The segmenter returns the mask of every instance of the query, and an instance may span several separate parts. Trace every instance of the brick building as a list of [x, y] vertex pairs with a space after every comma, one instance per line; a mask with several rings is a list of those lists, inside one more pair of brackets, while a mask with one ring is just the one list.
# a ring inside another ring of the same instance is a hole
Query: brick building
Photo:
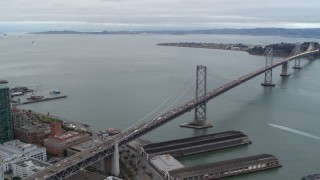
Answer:
[[28, 125], [20, 127], [16, 127], [14, 131], [14, 135], [15, 139], [19, 139], [21, 141], [26, 143], [35, 144], [43, 146], [44, 144], [44, 139], [48, 138], [50, 134], [50, 126], [47, 124], [39, 124], [35, 125]]
[[25, 110], [16, 108], [12, 108], [11, 111], [12, 115], [12, 119], [14, 127], [14, 137], [15, 139], [19, 139], [21, 142], [39, 145], [43, 146], [44, 144], [44, 139], [48, 138], [50, 134], [50, 125], [45, 123], [42, 123], [39, 118], [39, 117], [35, 116], [30, 110]]
[[51, 124], [51, 134], [48, 138], [44, 140], [44, 146], [46, 147], [47, 151], [48, 152], [54, 155], [60, 156], [60, 157], [64, 155], [64, 151], [69, 148], [73, 146], [84, 142], [89, 140], [90, 139], [90, 135], [86, 133], [80, 133], [72, 131], [70, 131], [63, 133], [62, 132], [60, 123], [55, 122]]

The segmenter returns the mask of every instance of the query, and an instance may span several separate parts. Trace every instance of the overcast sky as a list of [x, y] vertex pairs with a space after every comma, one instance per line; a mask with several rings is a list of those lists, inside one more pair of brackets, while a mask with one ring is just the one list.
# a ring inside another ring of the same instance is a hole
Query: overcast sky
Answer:
[[320, 4], [320, 0], [267, 0], [263, 1], [259, 0], [0, 0], [0, 31], [7, 28], [17, 27], [32, 28], [42, 30], [42, 28], [53, 29], [66, 28], [64, 29], [113, 30], [138, 30], [167, 29], [171, 30], [178, 29], [201, 29], [224, 28], [244, 28], [267, 27], [304, 28], [320, 28], [320, 22], [319, 10]]

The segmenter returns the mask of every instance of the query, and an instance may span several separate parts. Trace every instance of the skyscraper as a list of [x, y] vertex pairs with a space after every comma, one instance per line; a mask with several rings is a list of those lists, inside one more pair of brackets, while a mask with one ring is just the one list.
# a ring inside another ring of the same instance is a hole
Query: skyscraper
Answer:
[[0, 86], [0, 144], [2, 144], [5, 142], [12, 140], [13, 136], [13, 129], [11, 116], [10, 97], [9, 88], [5, 86], [1, 85]]

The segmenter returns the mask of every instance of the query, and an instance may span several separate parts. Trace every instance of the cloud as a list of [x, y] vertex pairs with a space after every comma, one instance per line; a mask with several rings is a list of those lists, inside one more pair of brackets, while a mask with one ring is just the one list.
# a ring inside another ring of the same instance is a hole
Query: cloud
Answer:
[[68, 22], [73, 25], [76, 22], [84, 24], [86, 23], [105, 26], [114, 25], [122, 25], [125, 27], [132, 27], [133, 24], [139, 27], [155, 27], [178, 28], [216, 28], [231, 27], [235, 28], [240, 27], [290, 27], [319, 27], [320, 17], [316, 14], [320, 1], [314, 0], [309, 0], [308, 3], [296, 0], [285, 0], [281, 1], [277, 0], [271, 0], [264, 2], [253, 0], [244, 0], [240, 1], [236, 0], [45, 0], [9, 0], [0, 2], [0, 22]]

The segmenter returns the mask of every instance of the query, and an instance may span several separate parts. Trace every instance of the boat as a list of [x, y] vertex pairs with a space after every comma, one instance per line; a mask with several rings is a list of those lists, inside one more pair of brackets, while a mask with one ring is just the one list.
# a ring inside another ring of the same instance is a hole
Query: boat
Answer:
[[12, 93], [11, 94], [12, 97], [16, 96], [20, 96], [25, 94], [22, 92], [14, 92]]
[[28, 87], [20, 86], [22, 87], [16, 86], [18, 87], [14, 87], [10, 89], [11, 94], [12, 93], [21, 92], [23, 93], [32, 92], [35, 90], [29, 89]]
[[320, 174], [312, 174], [314, 175], [303, 176], [302, 179], [303, 180], [315, 180], [320, 179]]
[[108, 128], [106, 132], [110, 135], [113, 136], [111, 135], [115, 135], [121, 133], [121, 131], [117, 129], [113, 128]]
[[52, 94], [60, 94], [60, 91], [58, 90], [53, 90], [48, 93]]
[[45, 99], [44, 98], [44, 96], [40, 96], [32, 95], [28, 98], [26, 99], [29, 101], [37, 101]]
[[0, 84], [4, 84], [8, 83], [8, 81], [3, 79], [0, 79]]

